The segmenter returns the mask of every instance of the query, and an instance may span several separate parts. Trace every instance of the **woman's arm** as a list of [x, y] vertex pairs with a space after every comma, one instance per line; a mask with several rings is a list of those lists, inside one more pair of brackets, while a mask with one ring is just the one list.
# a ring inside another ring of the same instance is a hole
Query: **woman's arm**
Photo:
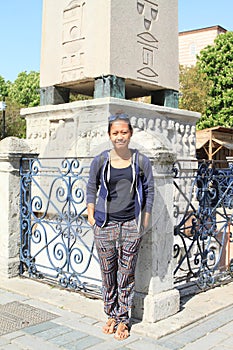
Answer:
[[95, 223], [94, 214], [95, 209], [95, 205], [93, 203], [89, 203], [87, 206], [88, 220], [89, 223], [92, 227]]
[[147, 229], [149, 225], [150, 213], [146, 212], [145, 213], [143, 219], [142, 225], [143, 225], [144, 230], [148, 230]]
[[100, 160], [100, 156], [96, 156], [93, 160], [91, 164], [90, 169], [86, 192], [87, 209], [88, 219], [89, 224], [93, 226], [95, 224], [95, 220], [94, 216], [95, 210], [96, 197], [99, 185], [99, 174], [102, 163], [101, 165]]
[[[149, 213], [151, 213], [154, 201], [154, 180], [152, 168], [151, 163], [148, 157], [144, 156], [144, 163], [143, 165], [144, 175], [142, 179], [142, 183], [145, 199], [144, 197], [145, 205], [145, 215], [147, 212], [147, 217]], [[149, 222], [149, 220], [148, 218], [144, 219]]]

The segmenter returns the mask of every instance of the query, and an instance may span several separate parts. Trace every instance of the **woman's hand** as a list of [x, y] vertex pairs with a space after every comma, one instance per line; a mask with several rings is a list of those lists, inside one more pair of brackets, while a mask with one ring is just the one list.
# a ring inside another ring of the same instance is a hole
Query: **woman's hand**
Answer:
[[88, 223], [92, 226], [96, 225], [95, 224], [95, 220], [94, 217], [90, 218], [88, 216]]

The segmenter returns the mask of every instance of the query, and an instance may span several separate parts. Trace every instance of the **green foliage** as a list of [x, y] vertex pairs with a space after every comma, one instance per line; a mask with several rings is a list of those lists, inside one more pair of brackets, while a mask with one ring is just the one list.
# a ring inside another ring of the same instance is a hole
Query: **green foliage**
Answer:
[[37, 72], [31, 71], [30, 73], [24, 72], [19, 73], [18, 76], [14, 82], [10, 87], [9, 90], [9, 96], [11, 100], [17, 102], [20, 106], [25, 107], [33, 107], [39, 105], [40, 101], [40, 93], [39, 72]]
[[[39, 84], [39, 73], [33, 71], [27, 74], [26, 72], [19, 73], [15, 81], [12, 83], [8, 81], [6, 82], [0, 75], [0, 94], [6, 97], [6, 103], [7, 107], [5, 112], [5, 116], [6, 136], [15, 136], [21, 138], [26, 138], [26, 124], [25, 120], [21, 118], [20, 113], [20, 109], [23, 107], [31, 107], [39, 105], [40, 101]], [[0, 125], [2, 131], [2, 117]]]
[[85, 95], [73, 93], [71, 93], [70, 96], [70, 102], [72, 102], [82, 100], [87, 100], [92, 99], [92, 97]]
[[227, 32], [216, 37], [214, 45], [208, 46], [200, 52], [197, 63], [198, 68], [205, 76], [206, 81], [211, 84], [209, 91], [206, 109], [198, 125], [199, 129], [221, 125], [227, 127], [233, 127], [233, 32]]
[[6, 112], [6, 136], [13, 136], [21, 138], [25, 138], [26, 136], [26, 123], [25, 119], [22, 119], [20, 115], [20, 106], [14, 101], [12, 101], [8, 98], [6, 98], [7, 107]]
[[4, 95], [5, 97], [8, 96], [8, 90], [10, 82], [5, 82], [5, 80], [1, 75], [0, 78], [0, 101]]
[[205, 74], [200, 71], [197, 66], [188, 67], [180, 66], [180, 90], [181, 96], [179, 100], [179, 108], [199, 112], [203, 114], [206, 109], [208, 97], [208, 92], [210, 88], [211, 84], [210, 82], [206, 80]]

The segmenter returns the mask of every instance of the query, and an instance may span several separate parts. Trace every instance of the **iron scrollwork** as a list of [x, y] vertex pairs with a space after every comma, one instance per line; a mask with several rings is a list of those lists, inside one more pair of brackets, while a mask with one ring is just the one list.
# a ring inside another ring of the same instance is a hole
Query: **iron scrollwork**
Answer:
[[227, 248], [229, 244], [229, 239], [230, 229], [232, 222], [233, 192], [233, 170], [231, 166], [229, 169], [217, 169], [212, 162], [203, 162], [198, 167], [195, 174], [191, 174], [189, 169], [184, 170], [180, 164], [174, 166], [174, 183], [178, 200], [175, 204], [175, 217], [177, 221], [174, 230], [175, 239], [174, 248], [174, 258], [176, 262], [176, 266], [174, 273], [176, 283], [180, 283], [190, 281], [195, 281], [200, 288], [204, 289], [217, 283], [228, 275], [228, 271], [232, 263], [229, 259]]
[[88, 166], [82, 166], [78, 159], [71, 159], [55, 160], [37, 159], [23, 159], [21, 169], [21, 248], [20, 252], [21, 268], [21, 274], [28, 273], [30, 277], [42, 278], [63, 287], [92, 293], [92, 294], [100, 295], [101, 281], [98, 259], [95, 250], [92, 229], [87, 221], [85, 199], [85, 191], [88, 174]]

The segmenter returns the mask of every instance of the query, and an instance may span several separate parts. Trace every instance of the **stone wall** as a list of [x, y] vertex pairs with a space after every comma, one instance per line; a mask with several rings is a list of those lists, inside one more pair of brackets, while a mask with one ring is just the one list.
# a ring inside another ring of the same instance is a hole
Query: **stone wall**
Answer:
[[30, 153], [30, 148], [26, 141], [13, 137], [7, 137], [0, 142], [0, 196], [1, 194], [0, 207], [1, 222], [0, 231], [0, 244], [1, 248], [0, 253], [0, 275], [7, 277], [16, 277], [19, 273], [19, 261], [20, 239], [20, 214], [19, 210], [20, 202], [20, 160], [22, 156]]

